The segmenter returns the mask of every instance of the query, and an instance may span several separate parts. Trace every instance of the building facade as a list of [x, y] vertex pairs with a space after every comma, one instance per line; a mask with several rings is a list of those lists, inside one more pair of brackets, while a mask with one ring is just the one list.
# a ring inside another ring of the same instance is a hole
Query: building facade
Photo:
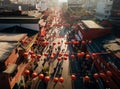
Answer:
[[120, 0], [114, 0], [113, 5], [111, 10], [110, 21], [115, 25], [119, 26], [120, 28], [120, 5], [119, 7], [120, 3]]
[[105, 0], [98, 2], [98, 4], [97, 5], [95, 17], [100, 20], [105, 20], [109, 19], [110, 15], [111, 15], [111, 11], [113, 3], [113, 0]]
[[80, 7], [82, 3], [82, 0], [68, 0], [68, 7]]

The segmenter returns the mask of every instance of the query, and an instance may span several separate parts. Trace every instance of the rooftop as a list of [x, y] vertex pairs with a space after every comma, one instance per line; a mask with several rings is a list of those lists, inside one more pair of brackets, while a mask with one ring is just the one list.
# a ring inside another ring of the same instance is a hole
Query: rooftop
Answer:
[[116, 57], [120, 58], [120, 38], [116, 38], [113, 40], [109, 40], [108, 43], [104, 44], [104, 48], [105, 48], [107, 52], [113, 53]]
[[14, 50], [17, 46], [18, 44], [18, 40], [19, 41], [27, 34], [0, 34], [0, 48], [1, 46], [0, 53], [0, 62], [4, 62], [7, 58], [7, 56], [8, 58], [11, 53], [13, 49]]
[[92, 29], [102, 29], [104, 28], [93, 21], [91, 20], [82, 20], [82, 22], [87, 28]]
[[[98, 38], [94, 39], [93, 42], [89, 45], [93, 46], [90, 48], [92, 48], [94, 53], [96, 52], [97, 53], [102, 53], [101, 56], [108, 62], [113, 62], [117, 67], [118, 68], [120, 69], [120, 59], [119, 61], [120, 57], [120, 38], [118, 38], [112, 34], [111, 34]], [[110, 60], [107, 60], [108, 59]]]
[[[5, 28], [7, 29], [0, 30], [0, 33], [9, 33], [7, 34], [12, 33], [12, 35], [14, 34], [18, 34], [16, 35], [21, 34], [28, 34], [26, 35], [31, 36], [39, 32], [31, 29], [30, 29], [18, 26], [12, 26], [14, 27]], [[13, 38], [12, 37], [12, 39], [13, 39]], [[17, 38], [16, 37], [16, 39], [17, 39]]]
[[17, 42], [19, 41], [24, 37], [28, 34], [11, 34], [5, 33], [7, 34], [0, 33], [0, 43], [1, 41], [4, 42]]
[[6, 70], [2, 72], [9, 74], [13, 73], [17, 67], [17, 65], [15, 64], [12, 64], [8, 65]]
[[39, 19], [40, 18], [36, 18], [32, 16], [12, 16], [8, 17], [10, 16], [6, 17], [2, 16], [4, 17], [0, 17], [0, 23], [11, 23], [9, 24], [14, 23], [38, 23]]

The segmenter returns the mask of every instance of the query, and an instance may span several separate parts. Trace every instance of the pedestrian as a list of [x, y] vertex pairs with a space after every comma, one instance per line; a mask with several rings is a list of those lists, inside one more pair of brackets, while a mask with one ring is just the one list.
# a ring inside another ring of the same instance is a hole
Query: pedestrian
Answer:
[[64, 50], [66, 49], [62, 49], [62, 52], [66, 51]]
[[44, 58], [44, 61], [42, 65], [44, 67], [45, 64], [47, 60], [48, 59]]
[[58, 46], [58, 50], [59, 52], [61, 48], [59, 47], [61, 46]]
[[55, 89], [55, 87], [57, 84], [57, 82], [55, 82], [54, 86], [53, 84], [53, 89]]
[[55, 48], [55, 52], [57, 52], [57, 48]]
[[63, 40], [61, 40], [61, 43], [63, 43]]

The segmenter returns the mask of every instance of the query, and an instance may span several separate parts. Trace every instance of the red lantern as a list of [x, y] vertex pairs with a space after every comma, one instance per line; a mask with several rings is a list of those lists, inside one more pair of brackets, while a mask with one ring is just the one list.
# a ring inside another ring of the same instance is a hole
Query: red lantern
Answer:
[[76, 45], [77, 44], [76, 41], [73, 41], [72, 44]]
[[53, 56], [57, 55], [55, 54], [57, 53], [53, 52]]
[[44, 75], [43, 74], [39, 74], [39, 79], [43, 79], [44, 77]]
[[55, 56], [50, 56], [51, 61], [54, 57]]
[[49, 43], [50, 42], [45, 42], [45, 45], [48, 45]]
[[57, 43], [60, 44], [60, 42]]
[[90, 55], [88, 53], [86, 56], [87, 59], [90, 59]]
[[89, 82], [90, 80], [89, 76], [85, 76], [84, 78], [85, 82]]
[[50, 77], [48, 76], [47, 77], [46, 75], [45, 80], [47, 83], [50, 79]]
[[92, 55], [95, 59], [96, 55], [95, 52], [94, 54], [93, 52]]
[[40, 59], [41, 57], [41, 55], [39, 53], [37, 56], [37, 59]]
[[46, 41], [47, 42], [43, 42], [43, 45], [48, 45], [50, 43]]
[[26, 52], [22, 55], [26, 58], [28, 57], [28, 53]]
[[56, 76], [54, 79], [55, 84], [56, 83], [58, 82], [58, 78]]
[[29, 52], [31, 56], [33, 54], [35, 53], [32, 51]]
[[[45, 41], [43, 38], [38, 39], [41, 41]], [[44, 43], [45, 42], [43, 42], [43, 43]]]
[[93, 42], [90, 40], [87, 42], [90, 44]]
[[79, 41], [76, 41], [77, 46], [79, 43]]
[[59, 82], [63, 83], [64, 82], [64, 78], [62, 77], [60, 77], [59, 80]]
[[48, 53], [44, 53], [44, 56], [48, 56]]
[[35, 71], [32, 75], [32, 79], [33, 78], [37, 77], [37, 73]]
[[62, 55], [62, 53], [59, 53], [59, 57], [63, 56]]
[[82, 45], [85, 45], [87, 43], [84, 41], [82, 41]]
[[[44, 45], [47, 43], [43, 42], [41, 43]], [[41, 39], [41, 41], [42, 41], [42, 40]]]
[[59, 61], [61, 61], [61, 58], [59, 57], [56, 59]]
[[92, 76], [96, 79], [100, 78], [99, 77], [98, 73], [96, 73]]
[[66, 56], [65, 58], [64, 56], [64, 60], [67, 60]]
[[81, 53], [77, 53], [77, 56], [80, 57], [83, 55]]
[[29, 75], [30, 73], [30, 71], [29, 70], [25, 70], [25, 75]]
[[66, 42], [64, 44], [66, 45], [70, 43]]
[[65, 52], [64, 56], [68, 56], [70, 54], [66, 53]]
[[29, 42], [26, 40], [25, 39], [24, 44], [27, 44]]
[[56, 45], [55, 41], [53, 44], [54, 45]]
[[74, 59], [76, 57], [73, 55], [71, 55], [71, 58]]
[[106, 75], [104, 73], [100, 73], [100, 76], [101, 78], [105, 78]]
[[81, 56], [84, 56], [86, 54], [83, 52], [81, 52]]
[[112, 76], [112, 72], [110, 71], [108, 71], [106, 72], [107, 76], [111, 77]]
[[75, 75], [71, 75], [71, 79], [74, 80], [76, 80], [76, 76]]
[[31, 56], [32, 59], [36, 58], [36, 56], [37, 55], [33, 54]]
[[72, 44], [71, 40], [70, 42], [69, 40], [68, 44]]

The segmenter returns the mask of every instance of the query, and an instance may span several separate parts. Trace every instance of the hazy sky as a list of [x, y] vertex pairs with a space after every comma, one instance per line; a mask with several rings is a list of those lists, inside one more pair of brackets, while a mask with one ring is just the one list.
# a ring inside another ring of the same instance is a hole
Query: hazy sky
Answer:
[[59, 2], [67, 2], [67, 0], [59, 0]]

